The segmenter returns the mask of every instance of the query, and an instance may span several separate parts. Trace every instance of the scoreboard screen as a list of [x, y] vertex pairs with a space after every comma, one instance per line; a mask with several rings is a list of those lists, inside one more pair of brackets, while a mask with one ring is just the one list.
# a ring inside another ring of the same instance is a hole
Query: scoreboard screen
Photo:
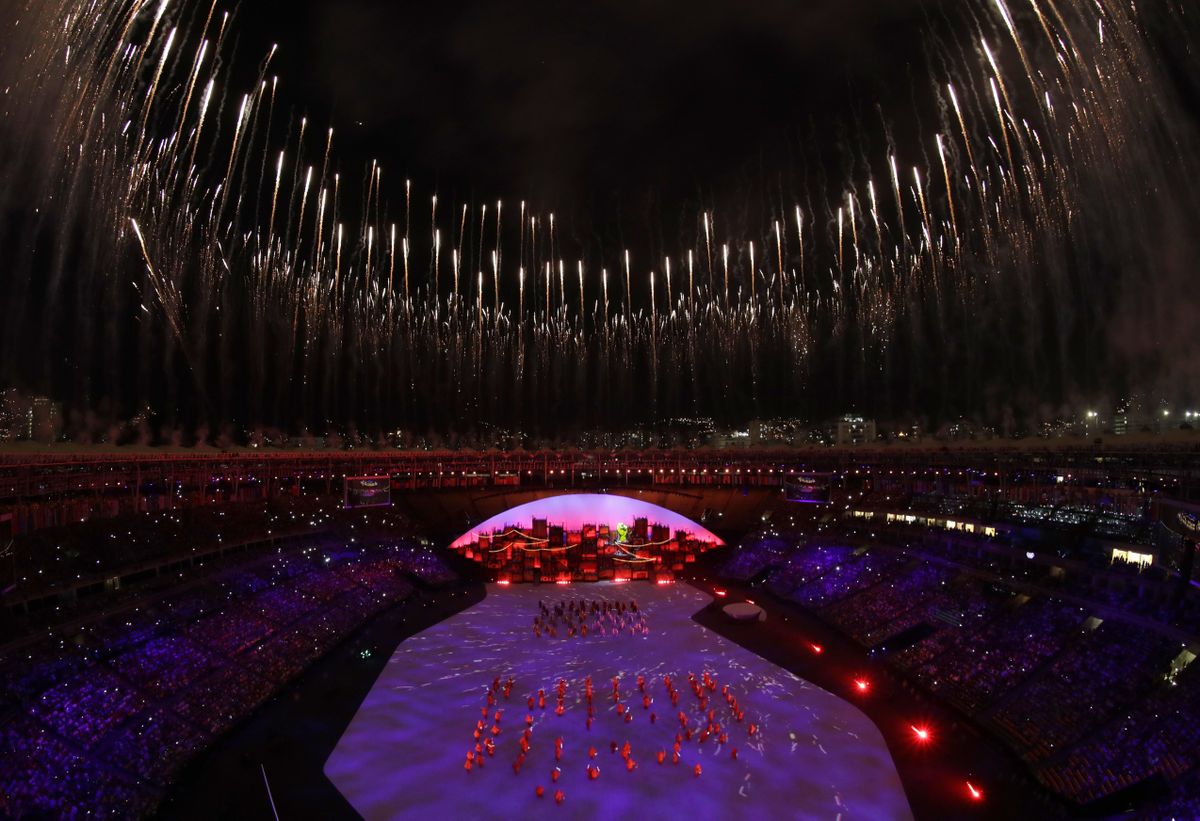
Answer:
[[375, 476], [371, 477], [347, 477], [344, 481], [344, 508], [352, 508], [383, 506], [391, 505], [391, 480], [389, 476]]
[[785, 477], [783, 484], [785, 498], [789, 501], [813, 504], [829, 504], [831, 500], [831, 474], [813, 474], [796, 474]]

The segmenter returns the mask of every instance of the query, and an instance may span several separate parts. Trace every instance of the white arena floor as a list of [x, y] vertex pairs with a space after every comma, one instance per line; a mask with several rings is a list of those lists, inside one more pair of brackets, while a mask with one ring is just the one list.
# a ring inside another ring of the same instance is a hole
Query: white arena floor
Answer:
[[[690, 617], [711, 599], [687, 584], [601, 583], [564, 586], [489, 586], [487, 597], [477, 605], [401, 643], [325, 765], [327, 776], [365, 819], [417, 818], [441, 821], [473, 817], [516, 818], [532, 814], [577, 818], [715, 818], [900, 819], [912, 818], [897, 772], [879, 731], [855, 706], [806, 682], [696, 624]], [[535, 636], [533, 625], [540, 605], [579, 599], [637, 603], [645, 634], [606, 634]], [[464, 767], [495, 678], [502, 684], [487, 712], [480, 743], [484, 766]], [[515, 773], [527, 716], [533, 718], [528, 750]], [[584, 679], [592, 679], [594, 717], [589, 729]], [[559, 679], [565, 680], [562, 715], [557, 715]], [[703, 710], [688, 676], [692, 673], [706, 701]], [[678, 695], [674, 706], [663, 677], [669, 675]], [[677, 734], [681, 735], [678, 765], [671, 762]], [[619, 702], [613, 700], [612, 677], [618, 677]], [[536, 703], [537, 690], [545, 690], [545, 708]], [[483, 742], [491, 738], [496, 750], [489, 757]], [[502, 691], [510, 676], [514, 683], [507, 699]], [[702, 682], [706, 672], [714, 681], [711, 688]], [[738, 722], [730, 699], [744, 715]]]

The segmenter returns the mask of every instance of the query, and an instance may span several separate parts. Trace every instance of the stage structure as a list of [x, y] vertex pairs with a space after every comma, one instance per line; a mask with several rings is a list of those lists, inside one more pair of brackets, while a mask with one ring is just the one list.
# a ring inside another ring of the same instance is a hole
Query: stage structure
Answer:
[[487, 568], [498, 583], [530, 582], [619, 581], [645, 580], [668, 584], [703, 552], [724, 545], [722, 540], [699, 524], [671, 510], [635, 498], [606, 494], [567, 494], [540, 499], [514, 507], [483, 522], [455, 540], [450, 547]]
[[786, 476], [783, 480], [783, 486], [785, 497], [788, 501], [813, 504], [830, 504], [834, 475], [830, 473], [805, 473]]
[[348, 477], [344, 478], [343, 504], [344, 508], [391, 506], [391, 480], [389, 476], [368, 476]]

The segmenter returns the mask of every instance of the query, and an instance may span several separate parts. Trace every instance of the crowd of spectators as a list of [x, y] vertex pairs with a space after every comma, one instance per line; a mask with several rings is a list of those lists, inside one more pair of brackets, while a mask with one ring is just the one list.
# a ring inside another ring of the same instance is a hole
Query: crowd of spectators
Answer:
[[[158, 597], [188, 581], [209, 579], [225, 567], [244, 566], [248, 560], [310, 537], [341, 539], [352, 545], [361, 539], [407, 551], [416, 573], [425, 561], [424, 575], [431, 586], [446, 581], [445, 571], [423, 541], [404, 535], [414, 531], [412, 522], [397, 508], [344, 509], [340, 498], [302, 494], [138, 513], [36, 531], [19, 537], [8, 545], [6, 563], [0, 566], [0, 640], [23, 633], [38, 633], [113, 610], [120, 604]], [[170, 607], [179, 617], [203, 615], [216, 598], [209, 589], [197, 588], [192, 594], [171, 602]], [[265, 579], [238, 582], [249, 593], [271, 582]]]
[[1159, 801], [1166, 817], [1197, 817], [1188, 811], [1200, 804], [1200, 772], [1195, 751], [1200, 748], [1200, 667], [1170, 628], [1179, 621], [1146, 619], [1154, 610], [1134, 605], [1124, 617], [1112, 611], [1131, 600], [1126, 596], [1099, 596], [1091, 608], [1038, 588], [1036, 574], [1016, 571], [984, 554], [956, 555], [950, 546], [927, 545], [839, 547], [797, 537], [782, 546], [778, 540], [747, 539], [724, 566], [728, 578], [758, 578], [766, 569], [765, 585], [776, 595], [808, 609], [884, 659], [907, 678], [987, 726], [1027, 761], [1033, 773], [1049, 788], [1081, 806], [1158, 775], [1167, 780], [1167, 795]]
[[1171, 780], [1196, 769], [1195, 755], [1200, 746], [1200, 668], [1192, 664], [1170, 681], [1161, 681], [1143, 698], [1123, 711], [1114, 719], [1080, 743], [1063, 751], [1038, 768], [1037, 773], [1044, 783], [1082, 803], [1096, 799], [1133, 785], [1155, 774]]
[[17, 716], [0, 723], [0, 815], [13, 818], [28, 816], [62, 819], [95, 818], [127, 818], [151, 809], [146, 792], [134, 784], [134, 778], [123, 775], [98, 757], [83, 754], [39, 722], [25, 716]]
[[414, 595], [418, 586], [443, 583], [455, 578], [433, 553], [416, 542], [361, 539], [350, 542], [314, 536], [159, 596], [36, 641], [8, 647], [0, 656], [0, 817], [136, 817], [152, 812], [169, 782], [185, 763], [369, 618], [391, 604]]
[[744, 581], [750, 580], [768, 568], [784, 563], [795, 551], [795, 545], [792, 540], [775, 534], [757, 533], [750, 536], [743, 542], [726, 563], [722, 573], [728, 577]]
[[1200, 818], [1200, 769], [1193, 769], [1191, 772], [1172, 783], [1169, 793], [1151, 810], [1153, 818], [1186, 820]]
[[1193, 587], [1181, 591], [1177, 578], [1164, 566], [1145, 567], [1113, 560], [1110, 554], [1099, 551], [1069, 551], [1069, 556], [1059, 555], [1052, 543], [1012, 543], [1011, 539], [958, 532], [951, 534], [924, 531], [917, 525], [871, 523], [870, 530], [873, 534], [927, 555], [936, 556], [1011, 579], [1038, 585], [1053, 594], [1076, 597], [1195, 633], [1200, 633], [1200, 590]]
[[[826, 616], [859, 642], [869, 646], [885, 639], [924, 620], [927, 611], [924, 606], [954, 574], [952, 570], [916, 558], [908, 567], [882, 580], [879, 584], [849, 596], [825, 608]], [[907, 624], [903, 617], [910, 612], [918, 618]]]
[[828, 572], [854, 560], [857, 551], [853, 547], [815, 543], [802, 550], [793, 550], [790, 556], [771, 573], [767, 580], [767, 584], [770, 590], [781, 597], [792, 599], [798, 589]]
[[24, 593], [52, 590], [66, 582], [121, 573], [132, 566], [165, 558], [184, 558], [248, 538], [304, 532], [319, 523], [327, 522], [335, 509], [327, 497], [299, 496], [247, 502], [204, 505], [128, 515], [118, 519], [99, 519], [35, 531], [12, 540], [12, 552], [18, 572], [15, 585]]
[[895, 552], [871, 552], [861, 549], [849, 560], [836, 564], [825, 572], [799, 586], [793, 591], [792, 598], [802, 605], [824, 609], [840, 601], [847, 596], [874, 586], [909, 561], [905, 555]]
[[1025, 688], [1020, 697], [1006, 701], [993, 713], [992, 720], [1030, 761], [1040, 761], [1080, 739], [1096, 728], [1099, 722], [1148, 693], [1180, 649], [1179, 644], [1155, 632], [1135, 625], [1110, 620], [1081, 628], [1068, 647], [1043, 674]]
[[948, 626], [916, 645], [935, 642], [940, 652], [930, 655], [921, 663], [910, 668], [912, 675], [931, 689], [969, 713], [975, 713], [992, 704], [1000, 693], [1021, 685], [1035, 669], [1062, 649], [1071, 631], [1081, 623], [1086, 615], [1078, 608], [1047, 599], [1032, 599], [1019, 595], [1001, 611], [993, 611], [992, 617], [977, 620], [967, 629]]

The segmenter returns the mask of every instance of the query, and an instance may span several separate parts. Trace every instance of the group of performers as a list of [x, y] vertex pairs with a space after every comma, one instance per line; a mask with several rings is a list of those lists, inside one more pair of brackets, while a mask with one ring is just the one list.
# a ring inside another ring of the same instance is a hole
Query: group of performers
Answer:
[[627, 633], [632, 636], [649, 636], [649, 629], [644, 615], [639, 609], [636, 601], [624, 602], [614, 602], [603, 600], [569, 600], [549, 606], [539, 600], [539, 612], [533, 621], [533, 630], [536, 637], [544, 636], [555, 638], [562, 632], [566, 637], [587, 636], [615, 637]]
[[[696, 721], [680, 706], [681, 692], [670, 675], [663, 675], [662, 684], [680, 723], [669, 754], [665, 748], [658, 749], [653, 756], [658, 764], [680, 765], [684, 754], [684, 745], [693, 742], [700, 746], [714, 740], [722, 749], [728, 745], [731, 760], [738, 760], [738, 748], [730, 739], [736, 725], [744, 725], [747, 736], [757, 743], [761, 731], [755, 723], [745, 723], [745, 712], [728, 684], [721, 686], [715, 677], [706, 671], [699, 677], [689, 672], [687, 681], [700, 714]], [[502, 734], [501, 721], [504, 710], [499, 704], [510, 700], [516, 682], [510, 675], [504, 682], [498, 675], [487, 689], [484, 707], [473, 731], [473, 746], [468, 749], [464, 766], [468, 773], [485, 766], [485, 761], [496, 756], [496, 740]], [[622, 694], [620, 676], [611, 679], [612, 712], [624, 723], [632, 723], [635, 711], [626, 702], [639, 700], [649, 723], [657, 724], [657, 713], [652, 709], [654, 701], [645, 675], [636, 676], [636, 690]], [[512, 764], [513, 772], [519, 775], [533, 746], [535, 724], [545, 719], [548, 692], [543, 688], [525, 699], [528, 708], [517, 743], [517, 754]], [[596, 717], [596, 697], [591, 675], [584, 679], [583, 702], [586, 706], [586, 729], [590, 732]], [[622, 765], [630, 774], [639, 767], [629, 740], [620, 745], [614, 740], [609, 745], [611, 754], [620, 753]], [[554, 699], [553, 713], [560, 718], [566, 712], [567, 681], [561, 677], [549, 695]], [[550, 774], [550, 781], [557, 786], [566, 742], [560, 734], [553, 742], [555, 765]], [[597, 748], [591, 744], [587, 750], [586, 773], [589, 780], [598, 780], [600, 773]], [[564, 618], [564, 613], [581, 611], [569, 607], [550, 609], [542, 605], [544, 617]], [[556, 788], [553, 797], [560, 805], [565, 799], [564, 791]], [[546, 796], [546, 788], [540, 783], [534, 790], [538, 798]], [[701, 763], [694, 763], [691, 773], [698, 778], [702, 772]], [[726, 709], [719, 715], [718, 689]], [[542, 711], [542, 716], [535, 722], [535, 711]], [[630, 604], [631, 612], [636, 613], [636, 604]], [[598, 612], [585, 608], [585, 615]]]

